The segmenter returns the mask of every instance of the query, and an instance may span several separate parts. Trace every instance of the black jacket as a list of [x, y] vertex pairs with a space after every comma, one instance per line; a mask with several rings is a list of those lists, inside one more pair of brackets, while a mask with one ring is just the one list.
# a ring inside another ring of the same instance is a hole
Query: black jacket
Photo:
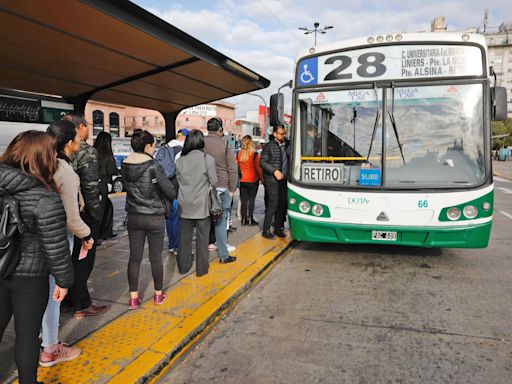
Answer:
[[[99, 175], [98, 174], [98, 160], [97, 153], [95, 148], [82, 141], [80, 144], [80, 149], [72, 158], [72, 164], [75, 171], [79, 176], [80, 180], [80, 188], [85, 204], [85, 212], [92, 220], [97, 221], [100, 219], [100, 194], [98, 188]], [[93, 226], [89, 219], [85, 222], [90, 226]]]
[[127, 212], [134, 213], [157, 215], [168, 215], [170, 208], [170, 201], [176, 197], [174, 188], [170, 180], [166, 175], [162, 167], [149, 155], [137, 153], [132, 153], [123, 162], [121, 168], [121, 173], [124, 187], [127, 193], [126, 203], [125, 208]]
[[263, 172], [264, 180], [266, 182], [278, 182], [274, 175], [274, 172], [277, 170], [283, 172], [282, 155], [281, 149], [279, 144], [272, 135], [270, 136], [270, 140], [264, 147], [262, 151], [259, 164]]
[[13, 276], [26, 277], [47, 277], [50, 272], [55, 277], [57, 285], [64, 288], [70, 288], [74, 281], [74, 275], [67, 237], [66, 222], [66, 215], [59, 194], [44, 187], [33, 177], [15, 168], [0, 163], [0, 195], [9, 195], [18, 200], [20, 204], [20, 214], [26, 230], [20, 237], [21, 247], [21, 258]]

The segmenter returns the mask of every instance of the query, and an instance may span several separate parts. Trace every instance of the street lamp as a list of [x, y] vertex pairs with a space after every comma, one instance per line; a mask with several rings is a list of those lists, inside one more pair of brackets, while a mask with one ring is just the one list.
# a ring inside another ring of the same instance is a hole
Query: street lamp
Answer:
[[265, 136], [268, 136], [269, 124], [267, 110], [268, 112], [267, 104], [264, 98], [260, 95], [253, 93], [249, 92], [246, 94], [260, 98], [263, 101], [265, 110], [264, 113], [265, 134]]
[[311, 30], [306, 27], [299, 27], [298, 29], [306, 32], [303, 33], [305, 34], [309, 34], [314, 33], [314, 46], [318, 45], [317, 44], [317, 33], [325, 34], [326, 32], [326, 30], [331, 29], [334, 27], [332, 26], [324, 26], [324, 28], [318, 28], [320, 24], [319, 22], [315, 22], [314, 25], [314, 29]]

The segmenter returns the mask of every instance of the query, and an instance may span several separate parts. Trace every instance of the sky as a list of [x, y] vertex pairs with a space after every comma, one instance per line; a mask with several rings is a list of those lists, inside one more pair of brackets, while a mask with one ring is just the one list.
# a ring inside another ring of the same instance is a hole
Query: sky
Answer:
[[[503, 22], [512, 22], [512, 7], [509, 0], [448, 0], [368, 1], [354, 0], [350, 1], [332, 0], [313, 1], [297, 0], [209, 0], [132, 0], [138, 5], [192, 36], [270, 80], [272, 84], [267, 89], [255, 92], [269, 101], [270, 94], [277, 92], [278, 88], [292, 78], [294, 61], [298, 53], [315, 45], [313, 34], [305, 35], [298, 27], [312, 28], [314, 22], [319, 22], [321, 26], [334, 26], [324, 34], [318, 34], [317, 45], [325, 44], [348, 39], [382, 34], [429, 31], [431, 22], [436, 16], [445, 16], [449, 32], [483, 26], [484, 12], [488, 10], [488, 30], [496, 29]], [[243, 117], [247, 110], [257, 110], [261, 100], [248, 94], [225, 99], [235, 104], [237, 117]], [[285, 90], [286, 108], [290, 112], [290, 93]]]

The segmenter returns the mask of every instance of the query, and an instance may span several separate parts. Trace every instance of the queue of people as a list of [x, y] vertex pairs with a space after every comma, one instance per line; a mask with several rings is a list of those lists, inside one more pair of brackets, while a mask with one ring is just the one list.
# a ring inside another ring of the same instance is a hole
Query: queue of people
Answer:
[[[58, 338], [60, 312], [71, 312], [76, 319], [104, 314], [111, 308], [92, 303], [87, 281], [93, 269], [98, 241], [112, 237], [113, 208], [108, 196], [107, 183], [117, 171], [113, 157], [109, 133], [99, 133], [94, 147], [87, 144], [89, 130], [83, 114], [72, 112], [48, 127], [47, 132], [29, 131], [18, 134], [0, 158], [0, 209], [10, 201], [14, 201], [11, 215], [17, 226], [15, 248], [6, 248], [15, 263], [6, 276], [2, 276], [4, 266], [0, 264], [0, 338], [13, 315], [16, 335], [15, 357], [20, 383], [36, 383], [37, 365], [47, 367], [76, 358], [82, 352], [79, 348], [67, 345]], [[213, 117], [207, 122], [208, 136], [197, 130], [180, 130], [176, 139], [166, 144], [171, 153], [164, 160], [162, 156], [153, 157], [156, 141], [151, 132], [136, 130], [131, 137], [132, 153], [122, 162], [121, 173], [126, 191], [127, 226], [130, 250], [127, 272], [129, 291], [128, 308], [135, 311], [143, 301], [138, 289], [139, 274], [146, 238], [149, 246], [149, 258], [154, 285], [153, 303], [160, 306], [165, 300], [162, 252], [166, 229], [169, 241], [168, 249], [177, 256], [178, 271], [184, 275], [192, 268], [195, 253], [196, 276], [203, 276], [209, 272], [209, 244], [213, 235], [220, 264], [235, 263], [236, 257], [229, 254], [235, 247], [228, 245], [228, 215], [239, 181], [242, 210], [242, 225], [259, 225], [254, 216], [255, 197], [262, 180], [266, 191], [266, 210], [262, 235], [267, 238], [284, 237], [284, 224], [286, 213], [286, 184], [288, 157], [284, 128], [277, 126], [270, 141], [259, 155], [250, 136], [244, 136], [238, 156], [224, 138], [222, 120]], [[220, 219], [214, 220], [210, 213], [210, 195], [213, 189], [219, 195], [223, 210]], [[196, 234], [195, 252], [191, 249], [194, 229]], [[275, 230], [270, 232], [272, 222]]]

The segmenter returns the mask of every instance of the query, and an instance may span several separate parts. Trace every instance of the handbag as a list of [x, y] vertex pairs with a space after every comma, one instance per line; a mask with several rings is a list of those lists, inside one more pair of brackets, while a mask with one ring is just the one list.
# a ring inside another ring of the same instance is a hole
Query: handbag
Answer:
[[0, 197], [0, 279], [4, 279], [8, 277], [14, 272], [20, 261], [21, 257], [21, 253], [19, 241], [19, 236], [23, 231], [24, 227], [19, 212], [19, 204], [17, 200], [8, 196]]
[[[218, 222], [221, 220], [223, 213], [223, 207], [221, 198], [218, 192], [209, 182], [209, 177], [208, 180], [208, 188], [209, 210], [210, 216], [214, 223]], [[208, 175], [208, 170], [206, 160], [206, 153], [205, 156], [205, 167]]]

